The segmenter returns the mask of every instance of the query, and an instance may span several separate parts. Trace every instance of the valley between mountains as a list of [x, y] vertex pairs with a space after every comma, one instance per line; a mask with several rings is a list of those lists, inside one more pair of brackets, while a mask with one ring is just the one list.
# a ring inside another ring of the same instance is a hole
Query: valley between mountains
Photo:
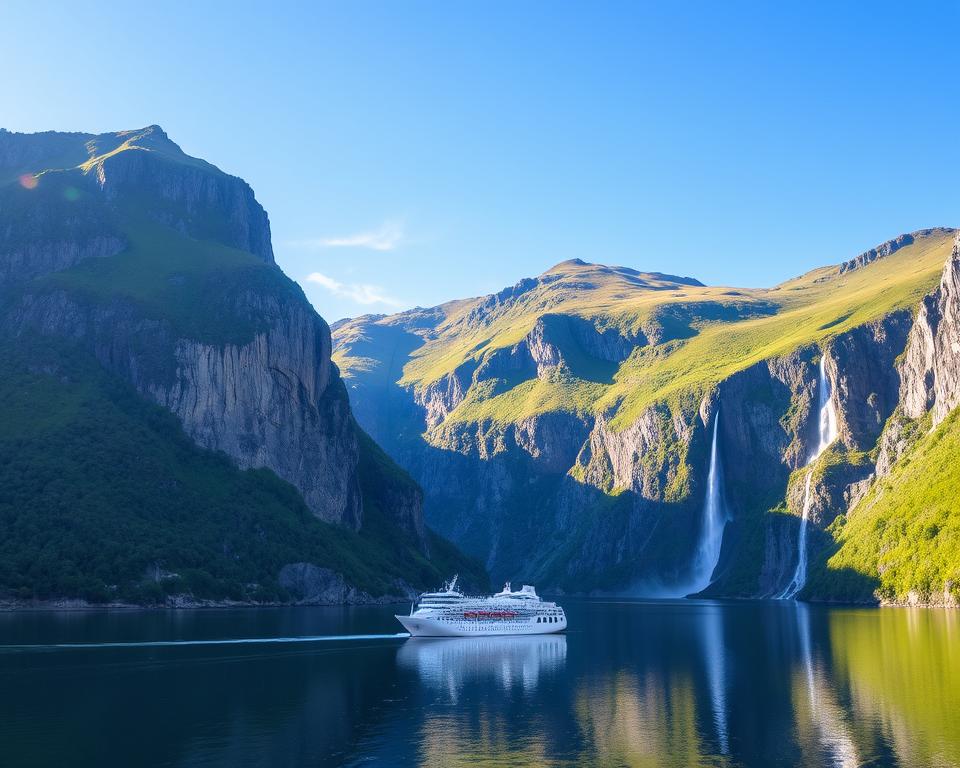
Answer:
[[873, 603], [957, 605], [960, 600], [960, 414], [960, 239], [955, 229], [933, 228], [900, 235], [858, 255], [823, 252], [825, 266], [767, 290], [708, 286], [686, 277], [571, 260], [494, 294], [396, 314], [357, 317], [328, 326], [274, 260], [268, 216], [245, 181], [185, 153], [157, 126], [108, 134], [0, 133], [0, 605], [210, 605], [400, 601], [458, 571], [468, 590], [484, 590], [492, 581], [526, 581], [549, 593], [800, 599]]

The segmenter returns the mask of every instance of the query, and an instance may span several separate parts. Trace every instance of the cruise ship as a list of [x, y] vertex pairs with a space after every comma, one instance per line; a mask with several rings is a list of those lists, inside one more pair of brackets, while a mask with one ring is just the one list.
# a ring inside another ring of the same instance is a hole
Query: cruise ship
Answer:
[[512, 591], [509, 581], [501, 592], [487, 597], [469, 597], [458, 590], [456, 575], [442, 590], [422, 594], [412, 606], [410, 615], [396, 615], [398, 620], [412, 636], [457, 637], [488, 635], [531, 635], [561, 632], [568, 626], [563, 608], [552, 602], [545, 602], [537, 595], [534, 586], [524, 585], [520, 591]]

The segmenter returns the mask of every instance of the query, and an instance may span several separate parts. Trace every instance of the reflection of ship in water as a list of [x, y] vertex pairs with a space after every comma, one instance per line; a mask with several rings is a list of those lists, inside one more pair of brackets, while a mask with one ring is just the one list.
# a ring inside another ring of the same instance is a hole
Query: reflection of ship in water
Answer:
[[429, 686], [448, 690], [453, 698], [465, 684], [492, 681], [505, 691], [519, 684], [526, 690], [535, 690], [541, 676], [552, 674], [563, 669], [566, 662], [566, 636], [557, 634], [524, 636], [489, 636], [466, 638], [410, 638], [398, 649], [397, 660], [400, 667], [416, 670], [422, 681]]

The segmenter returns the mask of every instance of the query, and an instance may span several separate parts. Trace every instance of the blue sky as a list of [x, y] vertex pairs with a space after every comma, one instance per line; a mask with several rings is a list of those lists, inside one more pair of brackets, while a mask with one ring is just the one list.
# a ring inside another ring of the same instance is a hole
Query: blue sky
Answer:
[[712, 284], [767, 286], [818, 265], [847, 258], [900, 232], [935, 225], [960, 225], [960, 56], [956, 53], [960, 4], [786, 3], [347, 2], [334, 4], [172, 3], [51, 3], [8, 0], [0, 10], [0, 126], [21, 131], [54, 129], [102, 132], [159, 123], [186, 150], [248, 180], [271, 215], [277, 260], [328, 320], [488, 293], [571, 257], [688, 275]]

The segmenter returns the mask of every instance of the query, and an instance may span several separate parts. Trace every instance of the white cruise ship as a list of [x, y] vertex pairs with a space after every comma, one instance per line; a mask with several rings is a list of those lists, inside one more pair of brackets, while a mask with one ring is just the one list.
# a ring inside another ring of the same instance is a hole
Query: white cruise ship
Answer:
[[433, 636], [526, 635], [556, 633], [566, 629], [567, 623], [563, 608], [554, 603], [542, 601], [532, 586], [524, 585], [520, 591], [512, 591], [509, 581], [502, 591], [489, 597], [468, 597], [457, 589], [455, 576], [441, 591], [422, 593], [412, 607], [410, 615], [396, 615], [397, 620], [414, 636]]

